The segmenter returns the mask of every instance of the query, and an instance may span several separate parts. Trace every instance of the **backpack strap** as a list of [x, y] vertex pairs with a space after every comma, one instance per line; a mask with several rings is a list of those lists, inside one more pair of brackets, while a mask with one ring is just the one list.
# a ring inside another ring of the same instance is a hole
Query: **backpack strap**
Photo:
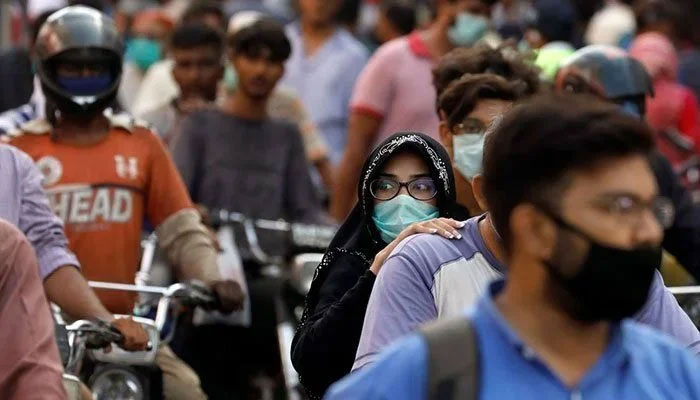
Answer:
[[469, 319], [462, 317], [440, 320], [421, 328], [421, 332], [427, 341], [429, 358], [428, 371], [428, 400], [477, 400], [480, 379], [478, 346], [475, 330]]

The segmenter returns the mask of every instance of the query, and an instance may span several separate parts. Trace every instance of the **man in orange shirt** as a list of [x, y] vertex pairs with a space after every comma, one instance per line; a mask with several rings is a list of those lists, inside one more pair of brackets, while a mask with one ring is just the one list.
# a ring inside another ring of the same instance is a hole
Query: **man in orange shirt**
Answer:
[[[156, 229], [160, 244], [182, 279], [198, 279], [209, 285], [220, 300], [222, 311], [229, 312], [242, 306], [243, 294], [239, 283], [221, 278], [217, 268], [217, 255], [213, 243], [194, 208], [178, 173], [159, 139], [147, 129], [138, 125], [128, 116], [116, 116], [104, 111], [115, 98], [121, 75], [123, 45], [112, 20], [95, 10], [79, 6], [66, 8], [52, 15], [41, 29], [36, 45], [36, 66], [47, 101], [47, 120], [37, 120], [26, 123], [10, 142], [30, 155], [44, 175], [44, 184], [55, 212], [64, 220], [70, 245], [82, 264], [83, 273], [87, 279], [124, 283], [132, 282], [137, 269], [142, 224], [146, 217]], [[163, 371], [164, 397], [168, 399], [206, 399], [195, 373], [165, 346], [160, 347], [157, 362]], [[131, 313], [135, 301], [129, 294], [99, 293], [100, 299], [110, 312]]]

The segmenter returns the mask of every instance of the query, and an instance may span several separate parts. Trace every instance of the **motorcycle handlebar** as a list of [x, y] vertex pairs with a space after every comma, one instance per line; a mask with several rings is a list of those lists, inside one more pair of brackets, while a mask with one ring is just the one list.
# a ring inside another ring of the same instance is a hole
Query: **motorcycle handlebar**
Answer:
[[203, 283], [193, 282], [186, 284], [178, 283], [165, 287], [146, 286], [92, 281], [88, 285], [94, 289], [113, 290], [140, 293], [156, 294], [161, 296], [159, 300], [155, 320], [156, 326], [161, 333], [166, 322], [171, 302], [175, 301], [181, 305], [194, 308], [199, 307], [209, 309], [214, 309], [218, 307], [220, 303], [216, 295], [209, 290]]
[[79, 334], [86, 338], [86, 347], [89, 349], [97, 349], [107, 347], [109, 344], [114, 343], [120, 345], [124, 343], [124, 336], [116, 329], [107, 323], [102, 321], [79, 320], [65, 327], [67, 331]]
[[336, 233], [338, 226], [331, 225], [296, 223], [280, 220], [255, 219], [247, 217], [243, 214], [222, 209], [213, 209], [208, 214], [209, 219], [213, 226], [240, 224], [243, 228], [247, 243], [252, 254], [260, 264], [269, 264], [273, 258], [264, 251], [260, 245], [257, 229], [284, 233], [288, 234], [292, 247], [298, 249], [307, 249], [326, 250]]

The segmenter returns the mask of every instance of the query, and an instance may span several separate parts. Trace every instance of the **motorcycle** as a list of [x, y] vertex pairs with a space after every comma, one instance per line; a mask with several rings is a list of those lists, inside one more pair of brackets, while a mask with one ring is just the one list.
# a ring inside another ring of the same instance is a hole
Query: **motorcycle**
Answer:
[[[252, 262], [262, 267], [261, 272], [263, 276], [282, 279], [282, 288], [275, 301], [276, 334], [279, 348], [279, 358], [282, 369], [285, 397], [290, 400], [306, 398], [297, 373], [292, 364], [291, 357], [292, 340], [302, 317], [306, 295], [310, 287], [317, 267], [323, 258], [323, 254], [337, 231], [337, 226], [294, 223], [278, 220], [251, 219], [242, 214], [225, 210], [214, 210], [209, 213], [209, 219], [214, 227], [221, 229], [236, 229], [243, 235], [235, 235], [236, 247], [241, 250], [242, 262]], [[274, 390], [273, 385], [269, 385], [263, 392], [263, 398], [272, 398]], [[265, 250], [260, 232], [271, 234], [267, 241], [268, 246]]]
[[156, 354], [160, 345], [169, 343], [172, 339], [180, 318], [186, 311], [200, 307], [211, 308], [216, 307], [216, 298], [206, 287], [195, 282], [188, 284], [175, 284], [168, 287], [159, 287], [98, 282], [88, 282], [93, 289], [126, 291], [157, 296], [157, 304], [150, 304], [156, 307], [155, 318], [131, 317], [145, 328], [149, 338], [148, 348], [144, 351], [128, 352], [112, 345], [122, 343], [124, 338], [121, 334], [108, 324], [101, 321], [79, 320], [67, 325], [58, 313], [54, 316], [65, 334], [67, 346], [63, 346], [59, 343], [65, 368], [64, 383], [71, 400], [80, 398], [80, 382], [85, 382], [96, 400], [153, 400], [162, 398], [162, 374], [156, 363]]

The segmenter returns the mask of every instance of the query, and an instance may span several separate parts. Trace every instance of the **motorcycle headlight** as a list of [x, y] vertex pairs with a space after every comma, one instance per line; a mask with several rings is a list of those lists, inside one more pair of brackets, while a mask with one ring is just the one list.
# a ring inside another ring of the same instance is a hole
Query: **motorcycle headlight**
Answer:
[[120, 368], [111, 368], [99, 372], [91, 378], [91, 389], [96, 400], [143, 400], [145, 397], [144, 389], [138, 377], [132, 372], [126, 369]]

